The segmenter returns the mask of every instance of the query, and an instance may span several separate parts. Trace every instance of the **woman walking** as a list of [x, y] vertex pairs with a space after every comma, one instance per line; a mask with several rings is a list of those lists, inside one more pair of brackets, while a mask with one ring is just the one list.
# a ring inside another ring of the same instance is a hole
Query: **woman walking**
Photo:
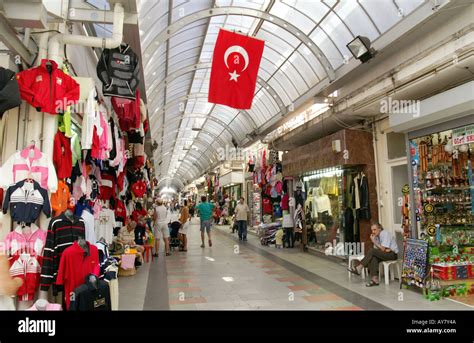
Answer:
[[188, 229], [190, 216], [189, 215], [189, 209], [187, 205], [187, 200], [184, 200], [183, 207], [181, 208], [179, 221], [181, 225], [181, 227], [179, 230], [179, 237], [183, 245], [183, 251], [187, 252], [187, 231]]

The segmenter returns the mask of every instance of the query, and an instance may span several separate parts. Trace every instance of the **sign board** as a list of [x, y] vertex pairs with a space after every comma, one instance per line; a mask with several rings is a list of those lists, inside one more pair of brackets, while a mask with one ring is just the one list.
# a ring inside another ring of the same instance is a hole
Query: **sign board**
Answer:
[[453, 130], [452, 137], [453, 146], [456, 146], [466, 144], [474, 143], [474, 125], [469, 125], [464, 127], [455, 129]]

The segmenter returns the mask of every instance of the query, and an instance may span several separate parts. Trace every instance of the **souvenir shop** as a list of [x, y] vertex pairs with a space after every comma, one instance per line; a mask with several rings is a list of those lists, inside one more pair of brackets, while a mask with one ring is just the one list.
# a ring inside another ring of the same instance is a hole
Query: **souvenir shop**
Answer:
[[378, 217], [376, 202], [375, 174], [374, 157], [372, 146], [372, 136], [369, 132], [357, 130], [343, 130], [283, 154], [283, 169], [285, 177], [293, 177], [292, 186], [289, 190], [290, 202], [290, 213], [294, 213], [293, 218], [294, 239], [300, 242], [303, 250], [307, 249], [328, 255], [344, 258], [350, 254], [359, 253], [363, 254], [368, 248], [370, 240], [370, 222]]
[[411, 238], [407, 240], [402, 271], [403, 284], [421, 289], [428, 300], [437, 300], [446, 297], [474, 306], [474, 178], [473, 174], [474, 158], [474, 126], [471, 112], [470, 115], [454, 120], [408, 133], [409, 159], [411, 163], [410, 174], [411, 181], [410, 188], [412, 198], [409, 206], [414, 209], [411, 213]]
[[[73, 66], [64, 60], [61, 67], [54, 60], [42, 59], [40, 65], [16, 73], [8, 69], [0, 68], [1, 80], [7, 80], [12, 102], [1, 111], [11, 110], [5, 115], [12, 116], [19, 115], [20, 110], [38, 116], [45, 114], [55, 128], [53, 146], [49, 147], [46, 140], [17, 143], [17, 152], [2, 155], [0, 182], [3, 214], [1, 236], [4, 249], [1, 253], [8, 256], [10, 277], [23, 280], [16, 297], [1, 300], [1, 309], [34, 310], [117, 310], [119, 306], [118, 277], [121, 271], [135, 268], [141, 257], [133, 246], [146, 244], [146, 201], [155, 182], [152, 166], [145, 153], [144, 138], [148, 131], [147, 109], [139, 93], [138, 58], [129, 45], [123, 42], [118, 48], [104, 49], [97, 65], [97, 77], [102, 83], [95, 85], [89, 75], [72, 75]], [[138, 224], [134, 232], [126, 231], [133, 238], [125, 242], [123, 233], [131, 216]], [[120, 65], [115, 61], [129, 61]]]

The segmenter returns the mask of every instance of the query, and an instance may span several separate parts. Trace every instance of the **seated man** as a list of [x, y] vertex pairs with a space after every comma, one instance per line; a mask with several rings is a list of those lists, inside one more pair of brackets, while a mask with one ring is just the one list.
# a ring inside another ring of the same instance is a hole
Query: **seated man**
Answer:
[[120, 230], [117, 237], [117, 242], [130, 247], [136, 249], [138, 253], [139, 261], [142, 262], [142, 254], [144, 251], [144, 247], [141, 245], [136, 244], [135, 239], [135, 231], [137, 224], [134, 220], [130, 220], [127, 225]]
[[367, 255], [360, 261], [357, 261], [355, 267], [351, 267], [347, 270], [359, 276], [362, 269], [368, 267], [371, 277], [371, 281], [365, 286], [370, 287], [379, 285], [378, 273], [379, 267], [379, 263], [383, 261], [397, 260], [399, 250], [394, 236], [386, 230], [378, 223], [374, 223], [371, 227], [372, 233], [370, 237], [374, 245], [374, 247], [369, 250]]

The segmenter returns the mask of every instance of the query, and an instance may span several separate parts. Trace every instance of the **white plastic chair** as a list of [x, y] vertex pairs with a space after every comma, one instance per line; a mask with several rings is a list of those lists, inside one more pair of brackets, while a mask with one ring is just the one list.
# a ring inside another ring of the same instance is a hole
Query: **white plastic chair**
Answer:
[[[353, 262], [356, 261], [360, 261], [366, 256], [362, 255], [350, 255], [348, 261], [348, 268], [352, 268], [353, 266]], [[367, 268], [362, 268], [361, 272], [361, 276], [364, 280], [365, 279], [366, 271], [368, 276], [368, 272]], [[353, 277], [351, 272], [348, 272], [349, 278]]]
[[379, 265], [379, 275], [382, 276], [382, 271], [384, 276], [386, 285], [389, 285], [390, 280], [393, 281], [395, 280], [395, 267], [396, 269], [397, 277], [401, 280], [401, 272], [400, 261], [398, 260], [393, 260], [391, 261], [382, 261]]

